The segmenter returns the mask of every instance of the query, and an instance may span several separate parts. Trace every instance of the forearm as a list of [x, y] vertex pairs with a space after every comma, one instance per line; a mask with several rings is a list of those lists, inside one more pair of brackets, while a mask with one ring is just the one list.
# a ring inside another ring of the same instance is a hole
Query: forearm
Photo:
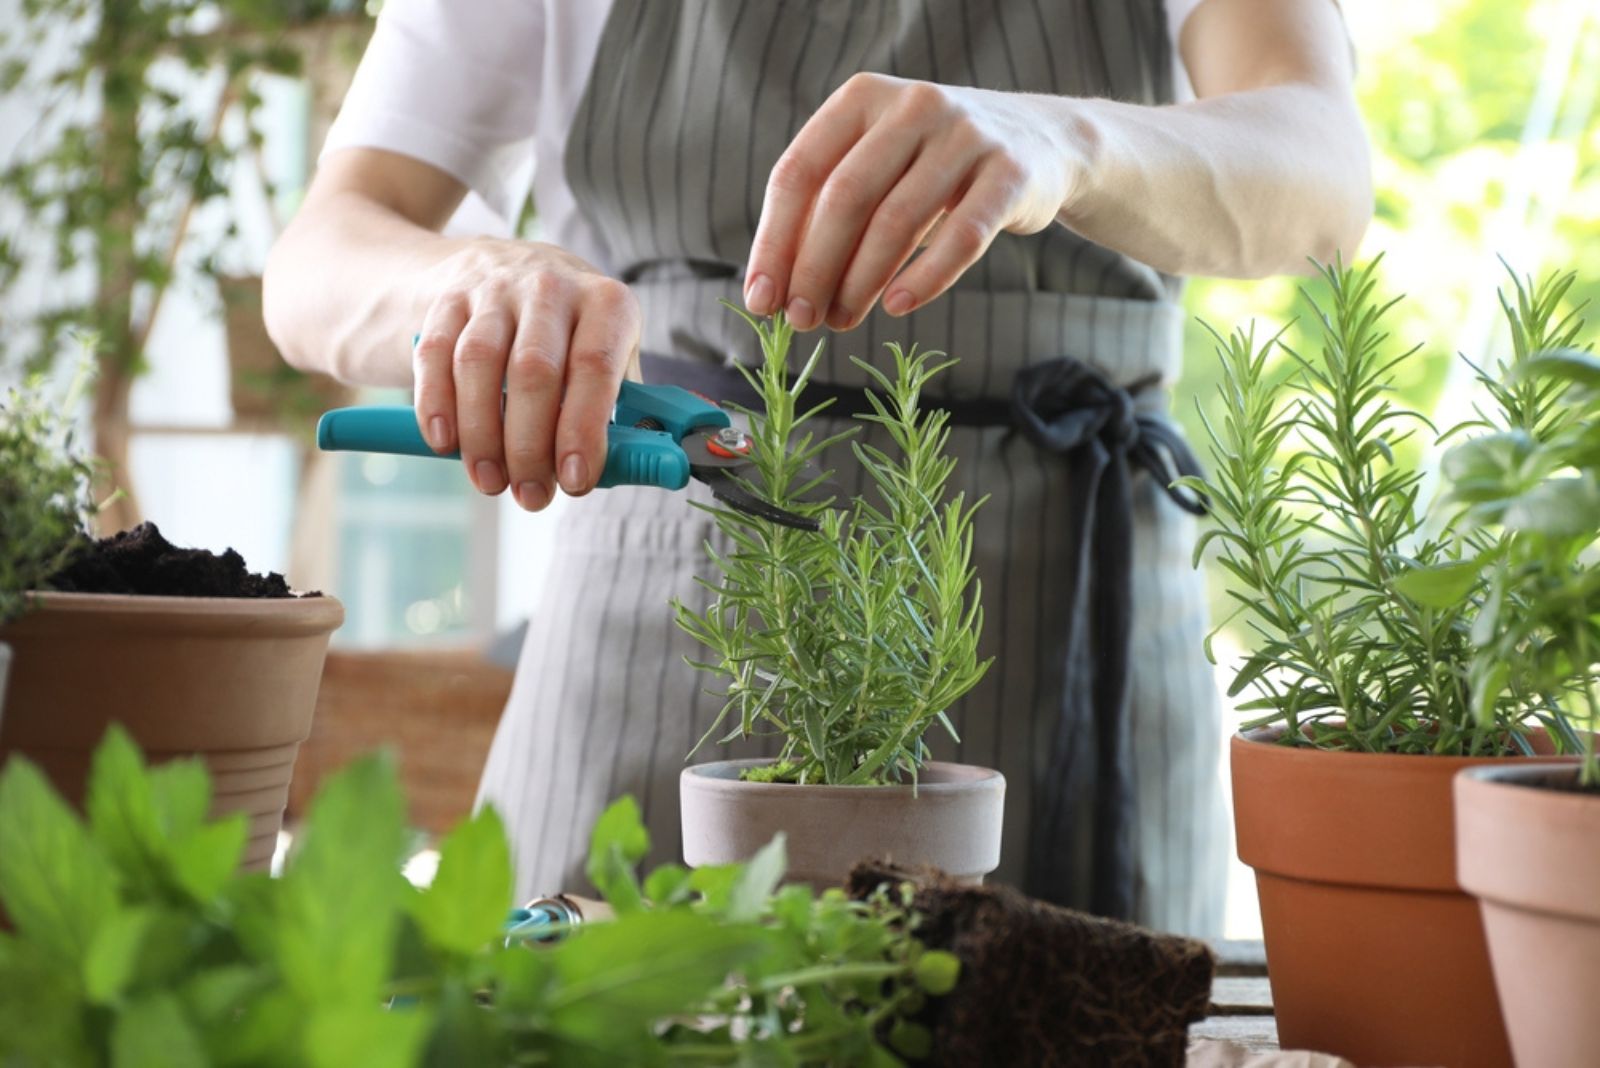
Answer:
[[409, 386], [412, 381], [411, 341], [436, 297], [438, 265], [467, 246], [471, 239], [443, 237], [357, 192], [339, 190], [308, 202], [272, 249], [265, 274], [264, 311], [268, 331], [286, 361], [299, 368], [332, 374], [344, 381], [370, 385]]
[[1353, 103], [1325, 89], [1292, 82], [1173, 106], [1148, 107], [1101, 100], [1034, 98], [1064, 134], [1063, 157], [1079, 173], [1057, 221], [1091, 240], [1172, 274], [1253, 277], [1306, 270], [1309, 258], [1324, 261], [1352, 254], [1372, 213], [1372, 188], [1366, 139]]

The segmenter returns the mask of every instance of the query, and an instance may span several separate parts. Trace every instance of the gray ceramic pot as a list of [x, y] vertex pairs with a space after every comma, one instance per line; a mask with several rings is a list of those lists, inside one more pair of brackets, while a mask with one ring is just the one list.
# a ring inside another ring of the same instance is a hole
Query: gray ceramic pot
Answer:
[[0, 722], [3, 722], [3, 717], [9, 668], [12, 655], [10, 645], [0, 641]]
[[1000, 772], [971, 765], [931, 762], [924, 769], [914, 793], [911, 786], [829, 786], [745, 782], [739, 778], [741, 770], [766, 761], [734, 760], [687, 767], [679, 777], [685, 863], [695, 867], [746, 860], [781, 831], [787, 836], [788, 880], [820, 887], [842, 884], [851, 867], [863, 859], [889, 860], [901, 864], [934, 866], [957, 878], [977, 882], [999, 865], [1005, 781]]

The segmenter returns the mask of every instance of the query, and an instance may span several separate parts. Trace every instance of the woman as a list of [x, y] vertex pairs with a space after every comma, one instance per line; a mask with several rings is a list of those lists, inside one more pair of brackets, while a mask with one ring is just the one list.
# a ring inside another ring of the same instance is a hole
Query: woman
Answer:
[[[413, 384], [422, 432], [440, 452], [459, 448], [474, 486], [539, 511], [557, 491], [583, 496], [600, 474], [609, 407], [640, 351], [670, 357], [651, 378], [752, 359], [752, 337], [717, 298], [829, 332], [822, 376], [843, 388], [862, 385], [847, 355], [877, 358], [885, 341], [915, 341], [962, 358], [945, 385], [955, 402], [1009, 397], [1019, 376], [1071, 357], [1112, 397], [1152, 418], [1180, 367], [1179, 275], [1258, 276], [1352, 250], [1371, 212], [1366, 145], [1352, 97], [1349, 45], [1333, 0], [682, 0], [389, 1], [302, 209], [270, 258], [267, 323], [288, 360], [356, 382]], [[1002, 769], [1010, 784], [1001, 877], [1052, 897], [1176, 930], [1217, 933], [1225, 843], [1214, 764], [1221, 722], [1200, 641], [1205, 625], [1201, 584], [1188, 565], [1193, 524], [1148, 476], [1131, 481], [1132, 621], [1126, 646], [1084, 646], [1085, 606], [1068, 606], [1083, 491], [1063, 474], [1076, 466], [1003, 426], [976, 421], [952, 435], [965, 490], [992, 495], [980, 514], [976, 558], [989, 612], [985, 643], [997, 665], [952, 716], [963, 740], [943, 755]], [[663, 606], [689, 596], [709, 527], [683, 494], [617, 489], [572, 508], [482, 784], [512, 831], [523, 893], [579, 882], [584, 835], [605, 801], [625, 791], [640, 798], [661, 857], [677, 854], [676, 773], [717, 706], [681, 658], [693, 651]], [[530, 171], [546, 243], [439, 235], [470, 189], [507, 217], [519, 205]], [[1066, 708], [1087, 676], [1121, 680], [1110, 701], [1122, 739], [1084, 768]], [[1029, 828], [1046, 794], [1066, 821], [1043, 846]], [[1132, 805], [1109, 844], [1093, 821], [1111, 803]], [[1094, 868], [1118, 867], [1108, 900]], [[1185, 74], [1197, 99], [1173, 105]]]

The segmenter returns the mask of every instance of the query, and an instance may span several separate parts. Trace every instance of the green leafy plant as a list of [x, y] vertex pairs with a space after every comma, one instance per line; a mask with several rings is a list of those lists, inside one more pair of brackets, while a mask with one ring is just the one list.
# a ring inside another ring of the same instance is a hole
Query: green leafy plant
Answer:
[[983, 615], [971, 556], [974, 503], [946, 490], [955, 461], [947, 455], [948, 413], [920, 407], [923, 390], [947, 366], [939, 354], [887, 346], [895, 362], [892, 376], [852, 356], [875, 384], [863, 423], [883, 430], [894, 452], [850, 440], [853, 457], [869, 474], [874, 490], [839, 507], [809, 501], [828, 478], [810, 466], [828, 449], [854, 437], [856, 428], [820, 438], [809, 428], [827, 404], [802, 412], [797, 404], [821, 354], [821, 344], [792, 378], [787, 364], [794, 331], [780, 315], [769, 322], [746, 318], [760, 337], [764, 360], [745, 375], [761, 397], [762, 411], [749, 412], [757, 492], [782, 507], [821, 519], [821, 534], [789, 529], [721, 506], [710, 509], [730, 548], [709, 550], [720, 576], [700, 583], [712, 596], [703, 610], [676, 603], [678, 624], [707, 648], [712, 658], [692, 663], [726, 682], [724, 706], [700, 744], [727, 727], [723, 740], [772, 732], [784, 737], [779, 759], [748, 777], [797, 783], [880, 784], [915, 779], [927, 755], [924, 735], [936, 723], [956, 736], [945, 710], [978, 683], [990, 664], [976, 656]]
[[112, 728], [95, 755], [84, 818], [69, 809], [31, 762], [15, 757], [0, 774], [0, 901], [15, 930], [0, 930], [0, 1062], [10, 1066], [407, 1066], [834, 1064], [894, 1065], [927, 1051], [928, 1033], [911, 1019], [929, 997], [950, 992], [958, 977], [955, 957], [920, 946], [904, 888], [883, 888], [868, 902], [778, 884], [785, 865], [781, 838], [745, 864], [688, 871], [668, 864], [641, 878], [634, 868], [650, 844], [631, 799], [612, 804], [595, 826], [588, 869], [617, 913], [615, 921], [586, 923], [549, 948], [506, 939], [503, 926], [511, 896], [511, 862], [498, 816], [486, 808], [445, 837], [432, 886], [417, 891], [401, 875], [404, 807], [393, 768], [385, 757], [364, 758], [332, 778], [318, 794], [280, 878], [235, 872], [248, 835], [244, 816], [207, 820], [212, 788], [202, 763], [185, 759], [150, 768], [121, 728]]
[[[0, 92], [36, 100], [38, 112], [12, 156], [0, 166], [0, 197], [9, 202], [14, 226], [0, 237], [0, 293], [8, 292], [25, 271], [65, 279], [86, 271], [92, 286], [54, 285], [37, 306], [15, 307], [4, 317], [8, 347], [36, 370], [50, 361], [69, 332], [87, 331], [98, 339], [99, 373], [93, 415], [96, 445], [113, 483], [127, 487], [127, 406], [132, 379], [144, 366], [146, 346], [165, 295], [191, 262], [207, 265], [211, 258], [180, 255], [196, 213], [227, 198], [233, 165], [260, 149], [258, 73], [298, 74], [303, 43], [290, 36], [315, 24], [366, 21], [355, 3], [335, 0], [23, 0], [18, 18], [0, 29]], [[118, 504], [117, 528], [131, 526], [137, 511], [130, 497]]]
[[1515, 280], [1517, 306], [1506, 305], [1513, 324], [1513, 356], [1478, 378], [1495, 402], [1496, 412], [1483, 421], [1492, 429], [1453, 446], [1442, 460], [1448, 491], [1444, 506], [1458, 509], [1460, 520], [1496, 538], [1475, 564], [1487, 583], [1471, 635], [1476, 652], [1471, 673], [1476, 706], [1483, 711], [1508, 697], [1562, 733], [1583, 755], [1580, 784], [1600, 789], [1600, 760], [1596, 756], [1595, 733], [1600, 727], [1595, 678], [1600, 665], [1600, 572], [1594, 555], [1600, 538], [1600, 360], [1580, 344], [1581, 321], [1575, 311], [1560, 315], [1558, 306], [1576, 278], [1569, 273], [1537, 286], [1532, 280]]
[[[1485, 524], [1487, 501], [1470, 515], [1453, 506], [1431, 512], [1422, 499], [1425, 471], [1404, 456], [1418, 430], [1434, 433], [1425, 417], [1392, 401], [1393, 370], [1416, 350], [1394, 351], [1383, 320], [1394, 305], [1375, 296], [1376, 265], [1322, 270], [1331, 292], [1326, 308], [1311, 300], [1323, 342], [1316, 358], [1291, 351], [1278, 336], [1258, 345], [1248, 329], [1217, 337], [1223, 370], [1221, 417], [1207, 422], [1215, 474], [1185, 483], [1210, 494], [1215, 525], [1202, 535], [1195, 562], [1212, 546], [1231, 581], [1230, 596], [1256, 639], [1229, 692], [1257, 691], [1242, 708], [1259, 714], [1245, 728], [1282, 724], [1285, 743], [1378, 752], [1478, 755], [1531, 750], [1528, 731], [1540, 725], [1567, 751], [1580, 745], [1568, 720], [1532, 680], [1547, 678], [1532, 644], [1512, 641], [1489, 654], [1486, 638], [1505, 596], [1490, 581], [1509, 551], [1504, 535]], [[1481, 468], [1516, 463], [1517, 442], [1565, 440], [1581, 420], [1563, 407], [1562, 387], [1524, 370], [1541, 364], [1536, 354], [1573, 343], [1578, 324], [1557, 312], [1567, 283], [1517, 287], [1518, 301], [1504, 303], [1516, 350], [1509, 364], [1484, 377], [1507, 432], [1458, 444], [1444, 460], [1460, 501], [1483, 495]], [[1274, 377], [1269, 357], [1280, 348], [1292, 361], [1287, 376]], [[1435, 440], [1495, 423], [1486, 416]]]
[[0, 624], [23, 614], [28, 592], [45, 588], [48, 579], [64, 566], [97, 508], [91, 487], [95, 467], [76, 448], [73, 418], [89, 376], [86, 366], [61, 396], [53, 396], [41, 376], [33, 376], [0, 400], [0, 532]]

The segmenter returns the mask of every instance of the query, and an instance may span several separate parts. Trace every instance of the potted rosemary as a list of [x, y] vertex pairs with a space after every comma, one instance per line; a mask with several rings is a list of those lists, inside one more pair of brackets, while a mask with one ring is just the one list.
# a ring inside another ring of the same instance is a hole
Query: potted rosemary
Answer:
[[1591, 1064], [1600, 1045], [1600, 1021], [1589, 1004], [1600, 981], [1600, 765], [1595, 749], [1600, 720], [1596, 676], [1600, 653], [1600, 572], [1594, 556], [1600, 537], [1600, 361], [1587, 352], [1569, 350], [1529, 354], [1502, 385], [1489, 381], [1504, 417], [1499, 429], [1456, 446], [1444, 459], [1451, 501], [1465, 508], [1465, 518], [1497, 536], [1481, 559], [1489, 590], [1475, 628], [1474, 684], [1485, 708], [1492, 694], [1514, 693], [1560, 728], [1576, 735], [1582, 755], [1580, 766], [1543, 764], [1474, 769], [1455, 778], [1458, 865], [1462, 885], [1479, 898], [1496, 980], [1516, 1061], [1526, 1065], [1571, 1066]]
[[[1362, 1064], [1503, 1065], [1511, 1061], [1476, 905], [1457, 882], [1451, 778], [1462, 768], [1577, 747], [1573, 733], [1523, 689], [1485, 678], [1484, 659], [1473, 637], [1493, 613], [1486, 555], [1497, 551], [1494, 537], [1456, 510], [1431, 518], [1423, 504], [1424, 471], [1408, 456], [1430, 424], [1389, 397], [1393, 371], [1408, 355], [1390, 346], [1373, 265], [1323, 271], [1331, 296], [1313, 306], [1322, 341], [1318, 357], [1289, 352], [1280, 335], [1258, 345], [1246, 330], [1220, 340], [1222, 417], [1209, 423], [1215, 475], [1190, 483], [1209, 494], [1215, 521], [1195, 553], [1214, 546], [1251, 641], [1230, 693], [1256, 692], [1242, 708], [1256, 715], [1230, 743], [1238, 855], [1255, 870], [1279, 1032], [1283, 1045], [1335, 1052]], [[1566, 285], [1516, 283], [1516, 302], [1505, 302], [1519, 364], [1532, 354], [1572, 345], [1576, 325], [1557, 313]], [[1497, 653], [1519, 679], [1539, 655], [1528, 647], [1505, 647]], [[1275, 376], [1268, 357], [1282, 347], [1292, 359], [1287, 377]], [[1526, 421], [1537, 413], [1513, 403], [1506, 414]], [[1543, 387], [1527, 386], [1502, 398], [1514, 402]]]
[[[749, 414], [758, 492], [779, 507], [820, 518], [821, 533], [788, 529], [724, 507], [712, 509], [727, 548], [710, 550], [717, 576], [702, 581], [710, 596], [704, 608], [677, 603], [677, 621], [708, 653], [697, 666], [721, 682], [725, 705], [702, 741], [775, 734], [782, 742], [776, 761], [718, 761], [685, 769], [680, 779], [685, 859], [694, 866], [744, 860], [780, 830], [787, 836], [793, 879], [835, 885], [864, 856], [932, 866], [975, 881], [998, 865], [1005, 779], [991, 769], [930, 761], [924, 735], [935, 727], [955, 735], [945, 710], [978, 683], [990, 664], [976, 656], [982, 613], [971, 555], [974, 503], [946, 489], [955, 461], [945, 455], [948, 413], [919, 406], [924, 388], [944, 367], [937, 354], [891, 347], [892, 375], [855, 359], [876, 384], [871, 412], [859, 417], [873, 434], [855, 441], [859, 426], [820, 438], [812, 429], [822, 408], [801, 411], [798, 404], [822, 346], [792, 378], [787, 362], [794, 330], [780, 317], [768, 322], [749, 320], [760, 336], [764, 360], [748, 377], [764, 409]], [[872, 493], [844, 502], [808, 503], [826, 476], [807, 475], [811, 462], [846, 441], [871, 480]]]
[[149, 523], [98, 542], [88, 535], [87, 523], [96, 510], [90, 484], [96, 468], [79, 452], [71, 426], [87, 375], [62, 398], [51, 396], [36, 379], [0, 401], [0, 646], [10, 664], [0, 724], [0, 766], [17, 754], [32, 759], [70, 800], [83, 801], [91, 754], [110, 724], [121, 724], [154, 759], [199, 754], [215, 778], [217, 811], [248, 813], [251, 825], [244, 855], [249, 866], [265, 868], [273, 854], [296, 753], [309, 732], [329, 636], [343, 619], [343, 608], [333, 597], [292, 595], [280, 576], [250, 575], [239, 555], [174, 548]]

